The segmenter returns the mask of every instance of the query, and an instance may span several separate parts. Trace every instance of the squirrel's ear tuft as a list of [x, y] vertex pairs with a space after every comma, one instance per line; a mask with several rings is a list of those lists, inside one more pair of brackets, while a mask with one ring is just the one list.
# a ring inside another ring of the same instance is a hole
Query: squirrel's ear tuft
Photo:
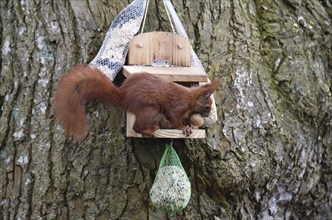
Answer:
[[207, 99], [208, 98], [212, 95], [213, 91], [209, 89], [207, 90], [205, 90], [202, 95], [203, 97]]
[[204, 98], [208, 99], [217, 88], [218, 88], [219, 84], [219, 80], [214, 80], [209, 84], [207, 84], [201, 87], [205, 88], [204, 89], [202, 95]]
[[211, 88], [213, 91], [217, 89], [220, 84], [220, 81], [218, 79], [214, 79], [210, 84]]

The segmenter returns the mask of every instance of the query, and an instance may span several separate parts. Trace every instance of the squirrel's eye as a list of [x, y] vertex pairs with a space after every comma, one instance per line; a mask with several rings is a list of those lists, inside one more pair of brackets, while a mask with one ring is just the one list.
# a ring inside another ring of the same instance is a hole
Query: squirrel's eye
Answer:
[[210, 106], [209, 105], [205, 105], [205, 109], [208, 110], [210, 109]]

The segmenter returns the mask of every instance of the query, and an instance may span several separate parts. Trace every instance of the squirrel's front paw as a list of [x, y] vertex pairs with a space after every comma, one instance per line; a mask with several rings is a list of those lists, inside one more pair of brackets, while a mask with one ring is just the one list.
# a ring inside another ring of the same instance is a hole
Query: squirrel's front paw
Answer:
[[181, 130], [183, 130], [183, 134], [186, 136], [190, 136], [193, 132], [191, 127], [187, 126], [186, 127]]

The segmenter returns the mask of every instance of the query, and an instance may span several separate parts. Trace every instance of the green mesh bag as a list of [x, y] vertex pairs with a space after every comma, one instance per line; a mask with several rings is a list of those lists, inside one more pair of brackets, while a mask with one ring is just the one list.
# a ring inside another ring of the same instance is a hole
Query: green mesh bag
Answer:
[[161, 160], [157, 174], [153, 184], [150, 190], [150, 198], [153, 204], [158, 208], [162, 210], [166, 211], [169, 216], [173, 216], [179, 211], [185, 208], [190, 200], [191, 192], [191, 185], [187, 175], [175, 150], [170, 144], [166, 144], [166, 148]]

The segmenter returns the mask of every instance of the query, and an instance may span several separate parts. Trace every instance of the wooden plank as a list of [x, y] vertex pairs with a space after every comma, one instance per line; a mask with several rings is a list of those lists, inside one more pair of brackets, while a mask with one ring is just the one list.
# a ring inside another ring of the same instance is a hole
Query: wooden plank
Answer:
[[159, 130], [155, 131], [155, 135], [154, 137], [144, 136], [143, 135], [138, 133], [133, 130], [133, 125], [135, 121], [135, 117], [133, 114], [129, 113], [127, 113], [127, 134], [126, 132], [127, 137], [146, 138], [204, 138], [206, 137], [204, 129], [193, 129], [193, 133], [189, 136], [186, 136], [184, 135], [182, 130], [176, 129], [157, 129]]
[[140, 66], [130, 66], [127, 65], [123, 66], [123, 75], [128, 78], [132, 74], [144, 72], [149, 73], [167, 80], [179, 82], [206, 82], [208, 78], [207, 74], [204, 71], [199, 68], [191, 67], [162, 67]]
[[177, 34], [172, 33], [168, 32], [149, 32], [145, 33], [139, 34], [132, 39], [130, 43], [129, 48], [127, 59], [127, 63], [131, 65], [151, 65], [153, 62], [153, 60], [164, 60], [168, 61], [168, 64], [178, 66], [185, 66], [189, 67], [191, 64], [191, 47], [189, 39], [183, 37]]

